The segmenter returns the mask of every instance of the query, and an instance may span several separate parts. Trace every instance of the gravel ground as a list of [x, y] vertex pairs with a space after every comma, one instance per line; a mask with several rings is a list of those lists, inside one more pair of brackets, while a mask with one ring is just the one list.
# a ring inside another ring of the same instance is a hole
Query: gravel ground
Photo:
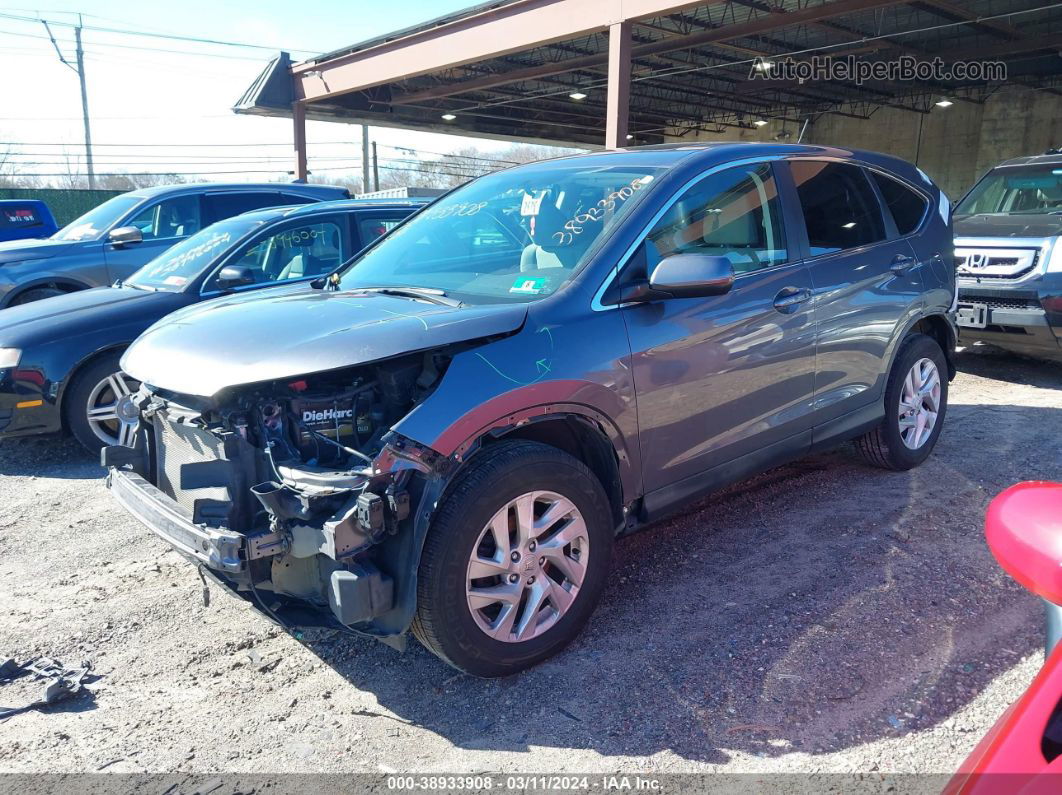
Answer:
[[848, 447], [806, 459], [734, 486], [676, 518], [619, 543], [612, 580], [588, 630], [563, 654], [529, 672], [497, 682], [459, 675], [412, 642], [405, 655], [373, 642], [308, 632], [305, 646], [215, 587], [211, 607], [203, 607], [196, 570], [112, 504], [96, 463], [71, 440], [39, 439], [0, 444], [0, 657], [52, 656], [70, 664], [89, 659], [99, 677], [86, 695], [44, 711], [21, 714], [0, 723], [1, 772], [610, 772], [951, 772], [1030, 680], [1042, 660], [1041, 607], [1000, 572], [983, 543], [982, 520], [990, 496], [1019, 479], [1062, 478], [1062, 366], [979, 351], [963, 354], [941, 443], [926, 465], [909, 473], [889, 473], [863, 466]]

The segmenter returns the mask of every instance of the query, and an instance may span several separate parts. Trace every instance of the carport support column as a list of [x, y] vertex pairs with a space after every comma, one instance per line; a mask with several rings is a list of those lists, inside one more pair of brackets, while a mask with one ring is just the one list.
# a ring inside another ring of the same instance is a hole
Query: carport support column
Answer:
[[631, 22], [618, 22], [610, 25], [609, 32], [607, 108], [605, 147], [611, 149], [616, 149], [627, 145], [631, 66]]
[[307, 162], [306, 119], [305, 105], [301, 102], [294, 102], [293, 107], [293, 116], [294, 128], [293, 132], [294, 146], [294, 176], [296, 181], [306, 182], [308, 178]]

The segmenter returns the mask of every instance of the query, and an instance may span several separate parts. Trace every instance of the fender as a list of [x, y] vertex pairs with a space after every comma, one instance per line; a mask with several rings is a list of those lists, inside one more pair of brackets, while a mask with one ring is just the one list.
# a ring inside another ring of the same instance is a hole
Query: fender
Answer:
[[125, 349], [131, 344], [132, 340], [123, 342], [107, 344], [82, 357], [75, 363], [71, 365], [59, 384], [55, 400], [56, 406], [62, 416], [65, 394], [71, 382], [81, 369], [97, 357]]
[[0, 299], [0, 308], [10, 306], [14, 300], [27, 291], [35, 288], [55, 285], [60, 288], [67, 288], [71, 291], [86, 289], [96, 286], [68, 277], [43, 275], [26, 282], [20, 283]]
[[632, 468], [629, 453], [622, 434], [610, 418], [589, 406], [572, 403], [555, 403], [528, 407], [519, 411], [497, 418], [478, 429], [453, 450], [451, 456], [457, 463], [462, 463], [473, 454], [481, 441], [488, 435], [503, 436], [506, 432], [553, 417], [573, 416], [582, 419], [605, 434], [611, 444], [617, 460], [623, 498], [621, 502], [625, 504], [640, 495], [640, 479]]
[[[580, 417], [600, 429], [610, 441], [616, 456], [624, 501], [628, 502], [641, 494], [641, 473], [639, 455], [625, 443], [628, 436], [612, 417], [612, 412], [603, 412], [600, 399], [594, 401], [597, 406], [573, 399], [594, 396], [615, 403], [619, 413], [623, 412], [622, 401], [612, 392], [597, 384], [573, 380], [557, 380], [527, 386], [487, 400], [445, 427], [425, 438], [427, 429], [410, 429], [405, 419], [396, 424], [393, 430], [429, 448], [439, 455], [453, 460], [460, 466], [484, 436], [506, 429], [517, 428], [544, 417], [568, 414]], [[432, 400], [428, 399], [418, 410], [431, 411]]]

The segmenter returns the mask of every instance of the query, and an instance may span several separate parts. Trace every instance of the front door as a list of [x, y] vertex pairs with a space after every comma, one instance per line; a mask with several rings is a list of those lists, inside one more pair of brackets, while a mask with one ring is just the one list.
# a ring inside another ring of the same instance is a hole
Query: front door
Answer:
[[808, 446], [814, 381], [814, 330], [808, 306], [812, 285], [807, 269], [788, 247], [777, 183], [771, 163], [755, 163], [712, 172], [681, 194], [652, 229], [627, 269], [649, 275], [660, 259], [674, 253], [700, 252], [729, 258], [737, 276], [729, 294], [705, 298], [677, 298], [623, 307], [631, 345], [646, 493], [665, 488], [696, 492], [696, 480], [709, 470], [740, 458], [746, 463], [769, 447], [796, 455]]
[[136, 212], [134, 216], [120, 223], [119, 226], [132, 226], [139, 229], [143, 239], [137, 243], [113, 244], [104, 239], [104, 255], [110, 280], [124, 279], [181, 240], [199, 231], [202, 227], [199, 197], [195, 195], [182, 195], [158, 201]]

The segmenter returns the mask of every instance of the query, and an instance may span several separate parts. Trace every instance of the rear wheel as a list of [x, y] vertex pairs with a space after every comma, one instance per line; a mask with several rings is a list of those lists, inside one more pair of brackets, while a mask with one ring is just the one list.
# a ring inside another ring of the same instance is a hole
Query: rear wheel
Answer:
[[492, 677], [514, 673], [550, 657], [572, 640], [586, 623], [602, 591], [610, 561], [613, 536], [610, 506], [600, 483], [581, 462], [560, 450], [531, 441], [502, 442], [480, 453], [446, 495], [429, 529], [418, 574], [418, 608], [412, 631], [428, 649], [458, 669], [477, 676]]
[[905, 470], [921, 464], [931, 453], [942, 429], [947, 407], [948, 386], [946, 359], [938, 343], [929, 336], [915, 333], [905, 341], [890, 373], [885, 394], [885, 418], [878, 427], [856, 440], [856, 448], [865, 460], [877, 466], [895, 470]]
[[91, 452], [97, 452], [104, 446], [131, 444], [138, 423], [139, 413], [131, 398], [139, 388], [139, 383], [121, 371], [119, 354], [110, 354], [90, 364], [78, 373], [68, 389], [64, 402], [68, 426], [73, 435]]
[[26, 304], [56, 296], [63, 295], [65, 291], [50, 287], [36, 288], [28, 290], [15, 297], [11, 304], [13, 306]]

